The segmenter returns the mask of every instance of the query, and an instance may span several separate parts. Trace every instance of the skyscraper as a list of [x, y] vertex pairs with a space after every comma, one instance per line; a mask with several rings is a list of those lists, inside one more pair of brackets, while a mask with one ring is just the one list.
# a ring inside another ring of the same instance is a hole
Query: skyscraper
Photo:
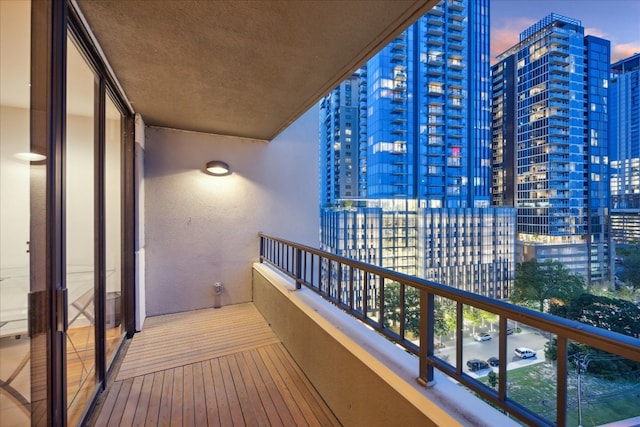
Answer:
[[[511, 208], [490, 207], [491, 173], [489, 31], [489, 0], [447, 0], [441, 2], [416, 23], [400, 34], [355, 74], [352, 81], [344, 82], [320, 102], [321, 197], [322, 246], [327, 250], [406, 273], [497, 298], [506, 297], [514, 272], [515, 211]], [[358, 79], [358, 115], [353, 114], [354, 98], [346, 103], [346, 90], [353, 92], [353, 83]], [[353, 176], [338, 176], [335, 171], [349, 166], [358, 176], [357, 195], [353, 191]], [[358, 150], [354, 146], [354, 128], [348, 133], [338, 122], [357, 126]]]
[[562, 262], [572, 271], [580, 273], [591, 283], [609, 279], [609, 189], [607, 107], [608, 67], [610, 52], [610, 41], [586, 35], [580, 21], [555, 14], [551, 14], [521, 33], [519, 43], [498, 56], [499, 62], [493, 66], [493, 203], [517, 208], [518, 262], [534, 258], [540, 261], [550, 259]]
[[612, 199], [612, 230], [613, 238], [619, 243], [629, 243], [640, 240], [640, 52], [630, 57], [619, 61], [611, 66], [611, 79], [609, 87], [609, 106], [610, 152], [612, 167], [611, 189]]

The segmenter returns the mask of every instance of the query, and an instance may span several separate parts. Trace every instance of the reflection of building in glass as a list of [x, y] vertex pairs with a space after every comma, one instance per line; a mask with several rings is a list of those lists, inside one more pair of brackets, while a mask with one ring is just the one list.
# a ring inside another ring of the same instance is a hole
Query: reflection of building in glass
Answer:
[[552, 14], [521, 33], [519, 43], [497, 57], [499, 62], [493, 66], [493, 204], [517, 207], [518, 261], [535, 258], [541, 261], [552, 259], [562, 262], [573, 271], [582, 274], [590, 283], [609, 280], [609, 195], [607, 99], [610, 42], [596, 37], [585, 36], [580, 21]]
[[629, 243], [633, 241], [640, 241], [640, 109], [640, 53], [612, 64], [609, 97], [611, 155], [612, 233], [614, 240], [618, 243]]
[[441, 2], [415, 24], [399, 35], [361, 68], [320, 102], [321, 236], [323, 249], [388, 268], [498, 298], [505, 298], [514, 273], [515, 211], [511, 208], [490, 208], [491, 150], [490, 135], [489, 20], [489, 0], [457, 0]]

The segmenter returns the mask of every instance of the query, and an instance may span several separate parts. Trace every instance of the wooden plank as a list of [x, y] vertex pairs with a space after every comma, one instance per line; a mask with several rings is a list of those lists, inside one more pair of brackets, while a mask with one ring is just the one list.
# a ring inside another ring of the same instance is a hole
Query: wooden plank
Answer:
[[224, 389], [230, 412], [233, 425], [240, 426], [247, 425], [244, 420], [242, 410], [231, 372], [226, 357], [223, 357], [218, 359], [220, 367], [220, 371], [224, 382]]
[[195, 417], [194, 421], [194, 425], [199, 426], [204, 426], [208, 424], [207, 417], [207, 412], [206, 399], [204, 387], [204, 382], [203, 363], [197, 363], [193, 365], [193, 397]]
[[[272, 330], [252, 304], [240, 304], [241, 307], [231, 306], [225, 311], [211, 309], [158, 317], [140, 333], [135, 335], [119, 370], [117, 380], [121, 380], [211, 359], [261, 346], [279, 342]], [[229, 334], [228, 330], [233, 330], [234, 334]]]
[[[172, 400], [174, 376], [174, 370], [168, 370], [163, 373], [156, 373], [155, 376], [159, 376], [163, 375], [163, 377], [158, 388], [161, 388], [158, 416], [156, 425], [163, 426], [170, 426], [172, 409]], [[156, 382], [154, 377], [154, 388], [156, 388]], [[147, 420], [147, 425], [149, 425], [149, 417]]]
[[160, 414], [160, 401], [162, 397], [162, 384], [164, 381], [164, 372], [156, 372], [153, 376], [153, 385], [151, 389], [151, 395], [149, 398], [149, 405], [147, 409], [147, 418], [145, 422], [145, 426], [150, 427], [158, 425], [158, 418]]
[[[150, 412], [150, 403], [151, 397], [154, 392], [153, 384], [154, 380], [154, 374], [148, 374], [143, 377], [143, 384], [137, 406], [136, 405], [134, 419], [132, 425], [134, 427], [140, 427], [145, 425], [145, 421], [147, 417], [148, 412]], [[157, 419], [157, 412], [158, 408], [156, 405], [155, 411], [155, 415]]]
[[207, 426], [221, 426], [219, 415], [218, 407], [216, 399], [216, 391], [211, 369], [211, 361], [202, 362], [203, 384], [207, 415]]
[[182, 426], [193, 426], [195, 421], [194, 422], [195, 415], [194, 411], [193, 376], [193, 365], [191, 364], [183, 367], [183, 390], [182, 419]]
[[233, 425], [231, 410], [229, 406], [229, 400], [226, 394], [222, 372], [219, 359], [210, 360], [211, 369], [214, 385], [216, 392], [216, 402], [219, 413], [219, 418], [221, 426], [226, 426]]
[[229, 368], [234, 384], [238, 398], [238, 400], [243, 416], [245, 425], [260, 425], [258, 419], [254, 406], [254, 402], [250, 397], [248, 389], [242, 378], [242, 376], [235, 357], [232, 355], [224, 358], [228, 364]]
[[120, 421], [126, 404], [133, 380], [130, 379], [123, 382], [120, 388], [119, 394], [113, 407], [111, 416], [107, 425], [109, 427], [116, 427], [120, 425]]
[[293, 425], [293, 420], [273, 382], [262, 362], [257, 360], [260, 356], [255, 349], [248, 352], [243, 353], [247, 367], [252, 376], [262, 404], [268, 417], [270, 426], [288, 426]]
[[279, 371], [269, 356], [266, 347], [262, 347], [257, 349], [263, 362], [283, 400], [287, 409], [290, 413], [294, 421], [293, 425], [300, 426], [308, 425], [307, 421], [305, 417], [295, 401], [295, 399], [290, 390], [288, 389], [285, 378], [282, 377]]
[[140, 399], [140, 395], [144, 380], [144, 377], [137, 377], [133, 379], [131, 387], [122, 416], [120, 423], [120, 425], [129, 426], [133, 425], [133, 423], [135, 416], [136, 408]]
[[121, 387], [123, 382], [114, 382], [110, 387], [106, 398], [102, 406], [102, 410], [96, 420], [96, 427], [102, 427], [107, 426], [110, 417]]
[[171, 413], [170, 426], [181, 426], [183, 418], [182, 410], [183, 404], [183, 367], [180, 367], [173, 369], [174, 376], [173, 377], [173, 389], [171, 395]]
[[258, 425], [272, 425], [269, 420], [262, 398], [258, 390], [258, 385], [254, 379], [247, 363], [245, 360], [244, 353], [236, 353], [234, 356], [238, 369], [238, 373], [242, 379], [250, 402]]

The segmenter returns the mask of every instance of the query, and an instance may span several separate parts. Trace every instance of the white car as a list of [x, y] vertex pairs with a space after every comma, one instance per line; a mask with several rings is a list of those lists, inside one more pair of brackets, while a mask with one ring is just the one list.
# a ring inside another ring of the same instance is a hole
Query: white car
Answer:
[[521, 358], [521, 359], [525, 359], [529, 358], [536, 357], [536, 353], [534, 350], [524, 347], [519, 347], [514, 350], [515, 355]]
[[492, 337], [489, 333], [485, 333], [483, 334], [479, 334], [475, 336], [475, 340], [478, 341], [487, 341], [492, 339]]

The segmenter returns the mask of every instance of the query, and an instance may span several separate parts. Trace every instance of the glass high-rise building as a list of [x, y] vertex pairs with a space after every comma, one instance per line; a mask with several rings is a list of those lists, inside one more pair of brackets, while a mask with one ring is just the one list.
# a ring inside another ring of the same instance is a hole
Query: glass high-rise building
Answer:
[[[489, 56], [489, 0], [444, 0], [367, 62], [350, 80], [343, 83], [320, 102], [321, 200], [321, 238], [324, 249], [402, 272], [497, 298], [507, 297], [515, 268], [515, 212], [513, 208], [490, 206], [491, 172], [491, 86]], [[354, 114], [356, 79], [358, 114]], [[355, 170], [358, 178], [357, 195], [354, 191]], [[353, 94], [347, 103], [346, 90]], [[357, 136], [358, 146], [353, 145]]]
[[562, 262], [572, 271], [580, 273], [591, 283], [609, 280], [609, 195], [608, 120], [607, 103], [609, 75], [610, 41], [586, 35], [580, 21], [555, 14], [551, 14], [521, 33], [519, 43], [498, 56], [499, 62], [493, 66], [493, 204], [517, 207], [518, 261], [535, 258], [542, 262], [547, 258]]
[[612, 233], [614, 240], [618, 243], [626, 244], [640, 240], [640, 52], [630, 57], [619, 61], [611, 66], [611, 78], [609, 88], [609, 119], [610, 151], [612, 170], [611, 184], [612, 204]]

